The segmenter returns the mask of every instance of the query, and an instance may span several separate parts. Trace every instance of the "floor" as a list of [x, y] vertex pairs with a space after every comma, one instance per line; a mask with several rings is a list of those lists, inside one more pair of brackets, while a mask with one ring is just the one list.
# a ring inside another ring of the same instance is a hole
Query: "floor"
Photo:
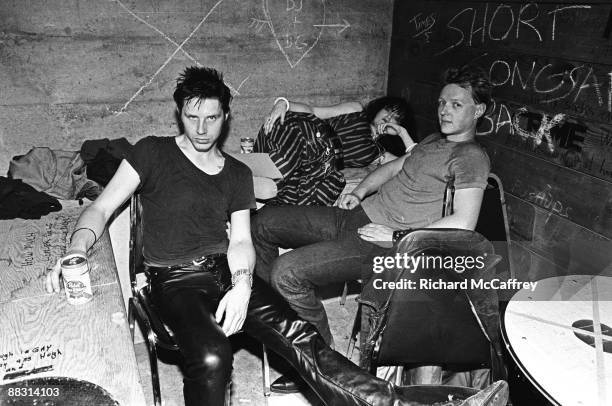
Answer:
[[[231, 406], [293, 406], [320, 405], [316, 395], [308, 392], [289, 395], [273, 394], [267, 398], [263, 396], [261, 351], [259, 343], [243, 334], [232, 337], [232, 344], [235, 349], [234, 355], [231, 402]], [[322, 292], [337, 350], [344, 354], [348, 345], [349, 335], [356, 310], [355, 293], [349, 294], [345, 306], [340, 306], [339, 297], [343, 286], [331, 286], [326, 292]], [[122, 286], [124, 298], [129, 298], [129, 288], [127, 264], [129, 237], [129, 214], [127, 209], [114, 220], [109, 229]], [[159, 362], [159, 370], [162, 400], [164, 406], [180, 406], [184, 405], [182, 391], [182, 378], [178, 367], [170, 363]], [[147, 351], [141, 335], [137, 333], [135, 349], [141, 380], [147, 404], [153, 405], [150, 368]], [[271, 356], [270, 361], [272, 382], [287, 367], [278, 359]], [[355, 362], [359, 352], [354, 351], [352, 358]]]

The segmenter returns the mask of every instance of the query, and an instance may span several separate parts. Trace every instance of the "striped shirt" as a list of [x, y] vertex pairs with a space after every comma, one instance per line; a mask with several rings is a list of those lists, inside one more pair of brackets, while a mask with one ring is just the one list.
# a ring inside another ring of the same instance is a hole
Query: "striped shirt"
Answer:
[[270, 134], [266, 135], [260, 130], [254, 146], [254, 152], [267, 152], [284, 177], [277, 184], [278, 193], [276, 197], [267, 202], [267, 204], [285, 205], [289, 204], [308, 205], [332, 205], [344, 188], [345, 180], [339, 169], [343, 167], [365, 167], [381, 154], [371, 136], [371, 130], [364, 112], [360, 112], [342, 115], [323, 120], [310, 113], [298, 113], [290, 111], [286, 114], [284, 124], [275, 124]]
[[343, 175], [336, 167], [336, 158], [334, 154], [334, 147], [330, 138], [334, 136], [332, 128], [327, 124], [312, 114], [291, 112], [287, 112], [283, 126], [276, 122], [270, 134], [266, 135], [262, 128], [257, 137], [254, 147], [254, 152], [267, 152], [283, 176], [277, 183], [278, 195], [265, 203], [274, 205], [332, 205], [344, 187], [345, 183]]
[[344, 167], [353, 167], [355, 168], [367, 166], [379, 156], [381, 152], [372, 137], [372, 132], [364, 111], [340, 115], [325, 120], [334, 130], [340, 139], [342, 146], [344, 162]]

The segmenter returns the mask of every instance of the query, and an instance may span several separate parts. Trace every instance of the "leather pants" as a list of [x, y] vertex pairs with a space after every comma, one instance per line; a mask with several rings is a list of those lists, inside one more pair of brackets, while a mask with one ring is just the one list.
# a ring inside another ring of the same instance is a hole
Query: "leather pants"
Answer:
[[184, 360], [182, 368], [184, 386], [183, 391], [186, 406], [198, 406], [202, 405], [219, 406], [225, 405], [226, 387], [231, 377], [233, 354], [230, 342], [215, 319], [215, 312], [221, 298], [231, 286], [231, 278], [226, 258], [222, 257], [195, 269], [174, 269], [147, 267], [153, 302], [157, 308], [164, 322], [172, 331]]

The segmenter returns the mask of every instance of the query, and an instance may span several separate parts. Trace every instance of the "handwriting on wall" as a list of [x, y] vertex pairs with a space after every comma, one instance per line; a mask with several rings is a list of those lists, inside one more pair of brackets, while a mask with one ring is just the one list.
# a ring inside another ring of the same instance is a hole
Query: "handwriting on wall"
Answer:
[[[510, 135], [516, 134], [524, 140], [532, 140], [535, 149], [543, 145], [549, 153], [555, 153], [556, 144], [551, 134], [551, 130], [565, 120], [565, 114], [560, 113], [550, 117], [544, 113], [539, 114], [539, 123], [535, 129], [534, 122], [535, 114], [529, 113], [527, 107], [520, 107], [512, 113], [508, 106], [502, 103], [500, 103], [497, 109], [495, 101], [492, 112], [487, 114], [483, 119], [489, 123], [488, 127], [479, 130], [478, 135], [488, 135], [492, 133], [499, 133], [501, 128], [508, 126]], [[525, 126], [521, 122], [526, 122]]]
[[279, 49], [292, 69], [297, 66], [318, 43], [325, 28], [333, 29], [338, 35], [351, 26], [345, 19], [339, 19], [335, 22], [326, 22], [326, 7], [325, 0], [314, 1], [294, 0], [262, 0], [264, 18], [251, 18], [250, 25], [256, 32], [260, 32], [264, 26], [268, 26]]
[[415, 34], [411, 37], [416, 38], [423, 37], [427, 43], [429, 43], [433, 28], [436, 22], [436, 13], [431, 13], [425, 16], [421, 13], [419, 13], [409, 20], [409, 23], [414, 24]]
[[[547, 224], [553, 214], [557, 215], [564, 218], [570, 218], [572, 215], [573, 208], [559, 199], [556, 195], [551, 184], [547, 184], [542, 188], [537, 188], [530, 184], [526, 183], [519, 179], [515, 179], [511, 186], [508, 190], [510, 190], [512, 194], [541, 208], [546, 210], [546, 213], [543, 213], [543, 224]], [[530, 221], [534, 224], [536, 218], [532, 218]], [[530, 232], [532, 236], [538, 234], [536, 233]]]
[[446, 24], [445, 28], [449, 35], [449, 44], [435, 55], [441, 55], [459, 46], [471, 46], [477, 42], [484, 44], [488, 41], [497, 41], [516, 40], [529, 36], [541, 42], [548, 40], [554, 41], [556, 32], [560, 28], [558, 22], [560, 15], [573, 12], [579, 9], [590, 9], [591, 5], [556, 5], [551, 11], [542, 11], [537, 3], [517, 4], [505, 4], [491, 5], [487, 3], [477, 8], [470, 7], [459, 10]]
[[538, 66], [537, 61], [532, 61], [529, 66], [520, 66], [517, 60], [495, 60], [490, 64], [489, 72], [495, 87], [507, 85], [526, 91], [530, 91], [543, 96], [539, 99], [539, 103], [548, 104], [560, 100], [568, 99], [575, 103], [581, 95], [585, 97], [594, 97], [598, 106], [605, 107], [608, 112], [612, 112], [612, 72], [608, 72], [604, 78], [594, 72], [593, 66], [586, 64], [575, 66], [568, 63], [561, 66], [556, 66], [552, 63], [546, 63]]
[[600, 124], [588, 124], [581, 120], [562, 114], [548, 114], [513, 103], [505, 103], [494, 100], [492, 107], [485, 117], [482, 124], [479, 128], [478, 135], [488, 135], [505, 137], [509, 146], [518, 146], [546, 156], [555, 162], [566, 167], [587, 172], [602, 178], [612, 178], [612, 160], [608, 157], [612, 156], [612, 125]]
[[[575, 38], [574, 32], [583, 25], [597, 21], [590, 14], [600, 12], [600, 8], [587, 4], [556, 4], [530, 2], [525, 4], [483, 3], [450, 11], [446, 6], [409, 15], [406, 19], [406, 25], [413, 40], [407, 50], [417, 56], [422, 52], [433, 57], [445, 56], [452, 50], [479, 53], [471, 59], [475, 63], [488, 66], [494, 85], [506, 92], [520, 92], [533, 98], [524, 104], [542, 104], [565, 113], [581, 115], [585, 112], [588, 118], [606, 122], [612, 121], [612, 71], [588, 62], [572, 62], [557, 58], [555, 51], [578, 45], [568, 44], [568, 40]], [[602, 53], [609, 55], [612, 49], [607, 45], [591, 48], [597, 60], [602, 60]], [[588, 42], [593, 34], [583, 27], [575, 44]], [[526, 57], [525, 51], [536, 52], [538, 56]], [[584, 60], [584, 56], [575, 56], [579, 60]]]
[[63, 351], [56, 345], [46, 343], [31, 347], [26, 348], [17, 352], [9, 351], [0, 354], [0, 368], [5, 374], [3, 379], [15, 378], [19, 376], [28, 375], [30, 371], [36, 370], [40, 372], [43, 370], [50, 370], [60, 357], [63, 356]]

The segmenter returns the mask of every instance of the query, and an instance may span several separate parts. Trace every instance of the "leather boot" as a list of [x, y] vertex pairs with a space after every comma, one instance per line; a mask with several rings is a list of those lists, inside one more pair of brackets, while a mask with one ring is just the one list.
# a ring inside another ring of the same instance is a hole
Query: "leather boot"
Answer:
[[[400, 388], [378, 378], [361, 369], [339, 353], [327, 346], [315, 328], [307, 322], [301, 319], [297, 315], [283, 300], [280, 296], [259, 279], [255, 278], [250, 301], [248, 313], [243, 329], [250, 335], [263, 343], [270, 349], [286, 360], [298, 373], [324, 403], [329, 406], [352, 406], [356, 405], [371, 406], [422, 406], [435, 404], [444, 405], [461, 405], [461, 400], [477, 393], [475, 389], [436, 386]], [[453, 396], [457, 401], [449, 402], [449, 396]]]

